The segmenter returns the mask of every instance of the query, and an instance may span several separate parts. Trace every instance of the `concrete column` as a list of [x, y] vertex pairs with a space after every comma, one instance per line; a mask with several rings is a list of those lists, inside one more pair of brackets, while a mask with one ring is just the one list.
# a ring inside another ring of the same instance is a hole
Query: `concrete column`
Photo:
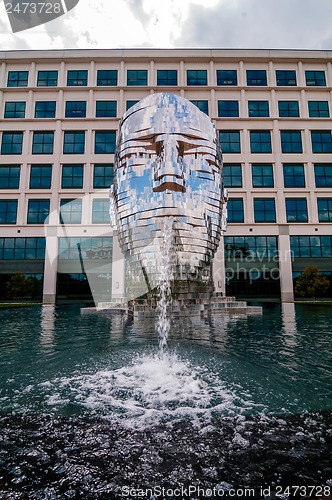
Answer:
[[306, 86], [305, 81], [305, 76], [304, 72], [303, 65], [302, 61], [299, 61], [298, 64], [297, 81], [298, 86], [300, 87], [304, 87]]
[[56, 105], [56, 118], [59, 119], [63, 119], [65, 115], [64, 98], [64, 92], [63, 90], [59, 90], [58, 97]]
[[309, 155], [313, 154], [312, 153], [311, 134], [309, 130], [305, 128], [304, 133], [302, 136], [303, 142], [303, 154]]
[[37, 85], [37, 80], [36, 63], [34, 62], [32, 62], [30, 71], [29, 80], [30, 86], [36, 87]]
[[300, 93], [300, 101], [299, 105], [300, 109], [300, 117], [303, 118], [308, 118], [309, 116], [308, 109], [308, 105], [306, 101], [306, 92], [303, 88]]
[[268, 87], [272, 87], [275, 86], [275, 82], [274, 73], [273, 68], [274, 70], [274, 66], [272, 61], [269, 61], [268, 65], [267, 76], [267, 83]]
[[216, 72], [214, 66], [214, 62], [212, 59], [209, 64], [209, 72], [208, 81], [208, 85], [211, 86], [215, 87], [217, 84], [216, 76]]
[[43, 298], [43, 304], [55, 304], [56, 298], [56, 284], [57, 278], [58, 256], [58, 239], [56, 235], [56, 228], [50, 227], [46, 229], [46, 247], [45, 254], [44, 275]]
[[125, 62], [122, 60], [120, 63], [119, 75], [118, 82], [118, 86], [120, 86], [121, 87], [126, 85], [125, 65]]
[[[281, 302], [290, 302], [294, 300], [293, 286], [292, 269], [292, 263], [290, 247], [290, 239], [289, 234], [279, 234], [279, 268], [280, 276], [281, 298]], [[285, 228], [280, 228], [280, 233], [288, 233], [288, 227], [283, 227]]]
[[1, 66], [0, 77], [0, 88], [5, 88], [7, 84], [6, 79], [6, 66], [7, 66], [5, 62], [2, 62]]
[[29, 89], [28, 96], [26, 111], [26, 118], [32, 119], [34, 118], [33, 99], [33, 91]]
[[148, 73], [148, 86], [153, 87], [157, 85], [155, 70], [155, 63], [152, 59], [152, 61], [150, 61], [150, 65]]
[[126, 109], [125, 104], [124, 91], [122, 88], [120, 91], [120, 94], [118, 106], [117, 115], [121, 117], [125, 113]]
[[224, 296], [226, 293], [226, 281], [225, 270], [224, 247], [224, 237], [225, 236], [221, 235], [219, 246], [215, 255], [213, 262], [213, 272], [214, 292], [221, 292]]
[[5, 104], [4, 92], [2, 91], [0, 91], [0, 116], [4, 116], [4, 102]]
[[217, 102], [215, 96], [215, 89], [211, 89], [210, 97], [209, 110], [209, 115], [211, 119], [213, 119], [217, 118], [218, 114], [217, 106]]
[[87, 105], [87, 118], [91, 119], [94, 118], [95, 114], [94, 109], [94, 90], [92, 89], [89, 90], [89, 95]]
[[125, 298], [125, 259], [122, 253], [120, 248], [116, 231], [114, 231], [113, 236], [113, 242], [112, 265], [112, 300]]
[[276, 91], [273, 89], [271, 92], [271, 104], [270, 115], [272, 119], [274, 119], [278, 118], [278, 109], [276, 97]]
[[244, 89], [241, 89], [240, 99], [239, 106], [239, 116], [242, 117], [246, 117], [248, 116], [248, 112], [246, 102], [246, 94]]
[[327, 68], [326, 83], [327, 87], [331, 87], [332, 85], [332, 64], [329, 60], [327, 63]]
[[185, 70], [185, 65], [183, 60], [181, 61], [180, 62], [179, 75], [179, 79], [178, 83], [180, 87], [182, 87], [186, 85]]
[[246, 77], [244, 67], [244, 62], [242, 61], [239, 62], [238, 80], [238, 85], [243, 87], [246, 86]]
[[59, 87], [65, 87], [66, 85], [66, 69], [65, 62], [63, 61], [61, 61], [59, 75], [59, 83], [58, 81]]
[[88, 86], [92, 87], [96, 86], [96, 76], [95, 65], [95, 61], [92, 60], [90, 63], [90, 69], [88, 73]]

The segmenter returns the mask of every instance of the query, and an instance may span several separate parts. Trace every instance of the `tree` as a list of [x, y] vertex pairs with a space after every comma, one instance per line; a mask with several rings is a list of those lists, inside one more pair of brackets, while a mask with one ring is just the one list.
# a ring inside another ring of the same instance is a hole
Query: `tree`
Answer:
[[17, 298], [23, 299], [23, 297], [27, 296], [31, 296], [33, 292], [33, 282], [30, 277], [26, 278], [24, 273], [18, 272], [14, 274], [6, 284], [6, 293], [7, 297], [12, 299]]
[[330, 284], [328, 279], [323, 275], [321, 273], [318, 266], [307, 266], [304, 270], [303, 274], [300, 275], [296, 281], [295, 290], [296, 293], [301, 296], [308, 296], [312, 297], [314, 303], [317, 294], [322, 294], [328, 290]]

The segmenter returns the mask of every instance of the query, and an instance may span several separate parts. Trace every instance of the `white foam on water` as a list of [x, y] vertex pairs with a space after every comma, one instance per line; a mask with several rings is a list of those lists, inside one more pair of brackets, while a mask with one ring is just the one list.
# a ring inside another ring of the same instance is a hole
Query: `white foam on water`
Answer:
[[157, 355], [145, 356], [133, 359], [131, 364], [114, 370], [100, 370], [95, 373], [89, 373], [83, 374], [77, 373], [70, 377], [57, 378], [50, 381], [50, 385], [43, 383], [39, 384], [39, 390], [44, 391], [44, 400], [47, 406], [60, 409], [70, 402], [80, 406], [93, 415], [98, 415], [130, 427], [143, 427], [160, 422], [182, 420], [186, 418], [207, 422], [214, 414], [223, 415], [232, 415], [241, 413], [249, 407], [250, 395], [238, 395], [206, 367], [202, 366], [194, 366], [187, 360], [183, 360], [176, 354], [164, 353], [162, 358]]

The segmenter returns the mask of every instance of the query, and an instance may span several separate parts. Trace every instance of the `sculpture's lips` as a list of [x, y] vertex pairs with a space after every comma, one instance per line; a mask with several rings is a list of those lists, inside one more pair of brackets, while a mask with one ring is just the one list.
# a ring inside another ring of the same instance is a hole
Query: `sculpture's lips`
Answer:
[[186, 191], [185, 185], [174, 182], [165, 181], [164, 183], [159, 184], [159, 186], [153, 187], [153, 191], [156, 192], [163, 192], [169, 190], [169, 191], [180, 192], [185, 193]]

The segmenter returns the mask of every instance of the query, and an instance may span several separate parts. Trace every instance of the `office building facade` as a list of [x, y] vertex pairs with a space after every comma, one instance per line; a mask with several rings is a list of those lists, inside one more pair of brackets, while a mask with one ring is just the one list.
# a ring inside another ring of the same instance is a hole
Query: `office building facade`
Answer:
[[227, 231], [222, 239], [215, 261], [215, 290], [252, 300], [293, 300], [295, 280], [307, 265], [317, 265], [329, 279], [332, 271], [332, 64], [330, 51], [167, 49], [118, 49], [112, 50], [18, 51], [0, 53], [0, 122], [1, 140], [0, 165], [0, 300], [6, 300], [6, 284], [14, 272], [22, 272], [34, 282], [33, 298], [49, 303], [86, 298], [92, 294], [97, 302], [124, 295], [124, 263], [117, 242], [116, 234], [110, 226], [108, 208], [109, 188], [113, 181], [113, 165], [119, 119], [127, 109], [146, 95], [156, 92], [170, 92], [189, 99], [212, 118], [219, 133], [224, 163], [224, 183], [229, 192]]

